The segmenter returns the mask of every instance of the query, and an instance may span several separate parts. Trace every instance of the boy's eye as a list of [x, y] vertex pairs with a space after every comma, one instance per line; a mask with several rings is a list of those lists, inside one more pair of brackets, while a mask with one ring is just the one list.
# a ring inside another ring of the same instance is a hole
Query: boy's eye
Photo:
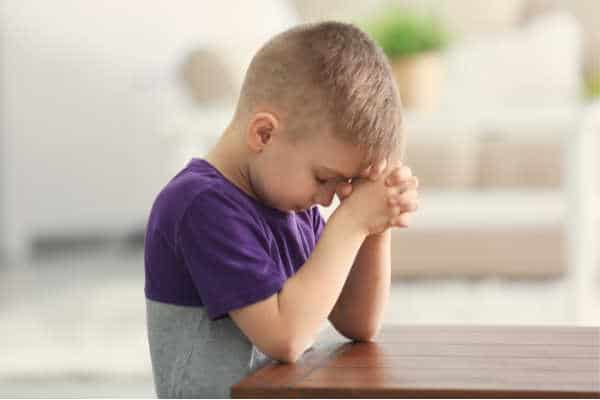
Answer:
[[327, 183], [328, 180], [326, 179], [322, 179], [318, 177], [315, 177], [316, 181], [320, 184], [324, 184]]

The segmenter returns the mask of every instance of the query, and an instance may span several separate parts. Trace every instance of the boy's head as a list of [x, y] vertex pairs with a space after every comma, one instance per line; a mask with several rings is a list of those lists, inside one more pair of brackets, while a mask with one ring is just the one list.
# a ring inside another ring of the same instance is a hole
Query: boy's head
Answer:
[[404, 144], [401, 129], [401, 104], [397, 88], [384, 53], [366, 34], [353, 25], [335, 22], [326, 22], [298, 26], [275, 36], [256, 53], [246, 73], [233, 123], [243, 134], [249, 151], [248, 174], [249, 185], [256, 196], [273, 207], [284, 210], [301, 210], [318, 203], [327, 206], [334, 196], [337, 183], [357, 175], [364, 168], [401, 150]]

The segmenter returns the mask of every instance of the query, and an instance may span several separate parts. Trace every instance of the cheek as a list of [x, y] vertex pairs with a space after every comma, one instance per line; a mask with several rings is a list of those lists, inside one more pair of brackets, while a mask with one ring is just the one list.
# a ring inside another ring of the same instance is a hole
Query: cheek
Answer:
[[305, 201], [311, 198], [318, 187], [312, 180], [303, 176], [293, 175], [282, 178], [279, 186], [283, 192], [281, 194], [295, 202], [300, 201]]
[[311, 175], [290, 174], [290, 176], [283, 177], [279, 183], [280, 190], [279, 194], [282, 200], [291, 205], [291, 207], [297, 207], [299, 206], [304, 207], [310, 205], [319, 189], [319, 186]]
[[257, 188], [260, 193], [261, 199], [270, 205], [280, 209], [291, 209], [305, 204], [310, 198], [310, 194], [303, 190], [302, 182], [293, 176], [287, 176], [275, 172], [264, 175]]

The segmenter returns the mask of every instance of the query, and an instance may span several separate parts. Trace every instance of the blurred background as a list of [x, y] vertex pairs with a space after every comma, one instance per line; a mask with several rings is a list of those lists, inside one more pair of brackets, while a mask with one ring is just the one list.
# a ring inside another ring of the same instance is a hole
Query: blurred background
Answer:
[[[271, 36], [298, 23], [331, 19], [356, 23], [373, 35], [389, 56], [405, 103], [405, 124], [408, 143], [405, 162], [420, 179], [420, 208], [411, 221], [411, 228], [393, 231], [393, 285], [385, 323], [417, 324], [600, 325], [600, 268], [598, 261], [597, 153], [600, 148], [600, 3], [590, 0], [452, 0], [364, 0], [359, 2], [304, 0], [218, 1], [65, 1], [1, 0], [0, 9], [0, 397], [154, 397], [145, 327], [143, 245], [145, 222], [156, 193], [193, 157], [202, 157], [229, 121], [246, 67], [257, 48]], [[336, 205], [322, 211], [327, 216]]]

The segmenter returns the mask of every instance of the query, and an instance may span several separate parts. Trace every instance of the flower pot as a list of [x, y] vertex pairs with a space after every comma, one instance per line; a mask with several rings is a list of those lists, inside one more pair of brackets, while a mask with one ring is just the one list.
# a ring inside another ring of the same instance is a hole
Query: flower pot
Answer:
[[391, 64], [393, 73], [397, 82], [403, 105], [405, 108], [417, 110], [429, 110], [435, 107], [437, 104], [444, 71], [442, 59], [439, 53], [435, 52], [428, 52], [394, 59]]

